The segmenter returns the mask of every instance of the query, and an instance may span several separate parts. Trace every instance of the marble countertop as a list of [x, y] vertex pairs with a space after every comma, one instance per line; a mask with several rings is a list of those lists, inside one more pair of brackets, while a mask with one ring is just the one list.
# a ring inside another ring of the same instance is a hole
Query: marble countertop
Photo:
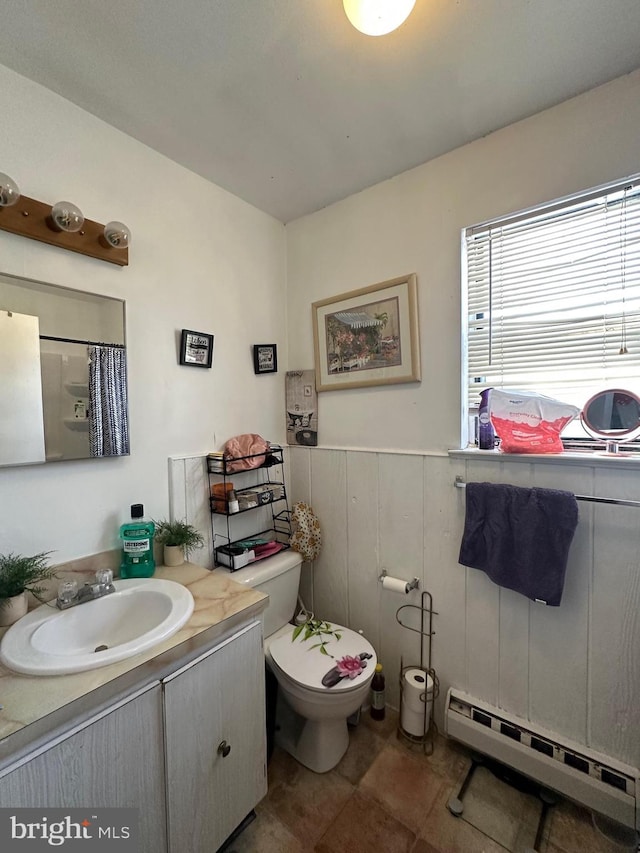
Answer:
[[[256, 590], [232, 581], [227, 573], [207, 570], [186, 562], [177, 568], [159, 567], [153, 576], [183, 583], [191, 592], [196, 603], [191, 618], [176, 634], [149, 650], [126, 660], [88, 671], [66, 675], [48, 676], [28, 676], [15, 673], [0, 665], [0, 758], [0, 765], [24, 748], [33, 747], [36, 742], [51, 736], [75, 718], [99, 711], [105, 705], [136, 689], [158, 680], [199, 654], [219, 637], [251, 618], [256, 618], [267, 604], [268, 596]], [[0, 629], [0, 636], [8, 629]]]

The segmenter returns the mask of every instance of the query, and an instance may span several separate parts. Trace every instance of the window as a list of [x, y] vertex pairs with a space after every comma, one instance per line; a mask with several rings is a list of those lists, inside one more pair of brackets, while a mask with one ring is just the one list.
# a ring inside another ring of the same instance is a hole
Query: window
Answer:
[[[481, 390], [491, 387], [533, 390], [582, 408], [589, 396], [607, 387], [621, 387], [640, 394], [640, 175], [608, 187], [601, 188], [516, 215], [466, 229], [464, 233], [467, 290], [466, 313], [466, 379], [468, 408], [476, 408]], [[585, 436], [582, 427], [575, 421], [564, 433]]]

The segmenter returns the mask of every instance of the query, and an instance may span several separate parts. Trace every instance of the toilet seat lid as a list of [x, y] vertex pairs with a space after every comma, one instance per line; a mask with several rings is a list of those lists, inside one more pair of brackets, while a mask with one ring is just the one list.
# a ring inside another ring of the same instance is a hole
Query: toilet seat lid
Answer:
[[[326, 641], [325, 647], [328, 654], [323, 654], [317, 646], [320, 642], [320, 637], [314, 636], [304, 641], [304, 630], [293, 640], [295, 626], [270, 644], [269, 651], [274, 663], [289, 677], [296, 682], [310, 689], [318, 691], [343, 692], [358, 688], [365, 681], [373, 676], [377, 660], [374, 648], [360, 633], [330, 622], [330, 629], [340, 635], [340, 640], [330, 634], [321, 635]], [[358, 676], [352, 679], [345, 677], [332, 687], [325, 687], [322, 683], [322, 679], [344, 656], [357, 657], [362, 653], [368, 653], [372, 657], [363, 661], [366, 665]]]

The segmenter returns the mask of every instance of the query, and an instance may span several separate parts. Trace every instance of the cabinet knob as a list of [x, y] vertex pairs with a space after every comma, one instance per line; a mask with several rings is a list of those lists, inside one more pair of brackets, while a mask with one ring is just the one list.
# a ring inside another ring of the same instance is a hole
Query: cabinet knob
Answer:
[[228, 756], [231, 750], [231, 745], [227, 744], [226, 740], [222, 740], [218, 746], [217, 750], [218, 754], [222, 755], [223, 758]]

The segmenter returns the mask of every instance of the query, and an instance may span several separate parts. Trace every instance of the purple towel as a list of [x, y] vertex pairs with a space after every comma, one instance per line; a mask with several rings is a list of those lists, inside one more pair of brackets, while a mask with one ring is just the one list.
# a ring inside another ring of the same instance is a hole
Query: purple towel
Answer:
[[466, 517], [459, 558], [461, 564], [484, 571], [496, 584], [514, 590], [535, 601], [558, 607], [561, 601], [569, 549], [578, 521], [578, 509], [575, 497], [571, 492], [539, 488], [522, 488], [506, 484], [468, 483], [466, 487]]

